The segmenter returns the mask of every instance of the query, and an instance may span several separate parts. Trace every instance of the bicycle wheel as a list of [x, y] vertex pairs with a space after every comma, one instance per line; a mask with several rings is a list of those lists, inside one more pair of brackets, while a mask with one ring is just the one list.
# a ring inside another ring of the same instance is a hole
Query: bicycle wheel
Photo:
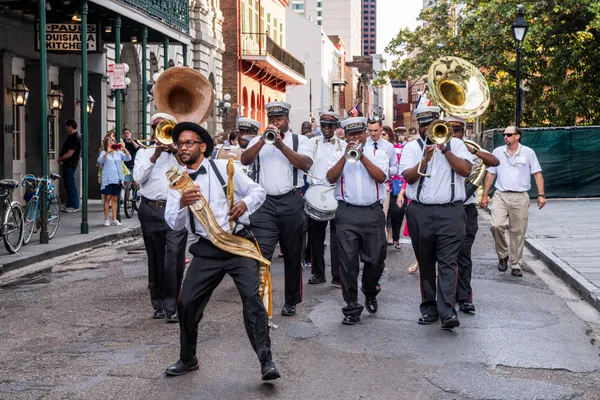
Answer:
[[135, 199], [135, 195], [133, 185], [131, 185], [126, 188], [124, 196], [124, 211], [127, 218], [132, 218], [134, 214], [135, 210], [135, 204], [134, 206]]
[[134, 190], [134, 201], [133, 203], [135, 211], [139, 213], [139, 209], [141, 201], [141, 196], [139, 193], [137, 188], [135, 189]]
[[24, 212], [22, 207], [19, 203], [13, 202], [8, 212], [7, 222], [5, 226], [4, 237], [4, 243], [6, 248], [9, 253], [13, 254], [17, 253], [21, 246], [23, 241], [24, 231], [23, 220], [24, 216]]
[[30, 242], [33, 233], [36, 227], [37, 213], [37, 204], [38, 198], [34, 198], [27, 204], [24, 219], [24, 227], [23, 244], [26, 245]]
[[60, 220], [60, 200], [58, 196], [54, 195], [49, 199], [48, 204], [48, 231], [49, 239], [52, 239], [55, 235], [58, 229]]

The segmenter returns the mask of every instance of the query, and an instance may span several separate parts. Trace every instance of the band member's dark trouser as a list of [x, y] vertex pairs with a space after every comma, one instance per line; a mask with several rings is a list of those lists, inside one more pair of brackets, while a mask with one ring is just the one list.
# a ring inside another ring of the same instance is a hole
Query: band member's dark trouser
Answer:
[[[415, 255], [419, 264], [422, 301], [420, 308], [422, 315], [439, 316], [443, 317], [457, 313], [454, 308], [456, 294], [457, 266], [457, 259], [465, 234], [465, 228], [466, 218], [462, 202], [451, 203], [443, 205], [426, 205], [413, 201], [408, 206], [406, 213], [410, 235]], [[438, 277], [436, 286], [436, 262], [438, 266]]]
[[185, 248], [188, 234], [187, 230], [177, 231], [170, 229], [164, 218], [165, 208], [142, 203], [141, 202], [138, 215], [140, 222], [146, 251], [148, 258], [148, 287], [150, 291], [151, 302], [154, 309], [163, 309], [175, 312], [178, 292], [181, 284], [185, 263]]
[[400, 238], [400, 231], [404, 217], [407, 204], [406, 197], [404, 200], [402, 207], [398, 207], [397, 202], [398, 196], [391, 196], [390, 201], [388, 213], [388, 217], [391, 221], [392, 233], [392, 239], [394, 242], [398, 242]]
[[458, 284], [456, 298], [456, 302], [467, 301], [472, 302], [472, 290], [471, 285], [472, 267], [473, 267], [471, 258], [472, 248], [478, 228], [478, 212], [475, 204], [464, 205], [466, 217], [466, 234], [462, 244], [462, 246], [457, 259], [458, 267]]
[[384, 228], [385, 215], [380, 204], [364, 207], [353, 206], [339, 201], [335, 219], [340, 263], [340, 273], [343, 297], [347, 305], [343, 309], [344, 315], [360, 315], [364, 307], [358, 303], [358, 290], [359, 258], [364, 262], [362, 280], [362, 292], [368, 297], [376, 297], [380, 290], [379, 281], [382, 275], [384, 267], [383, 263], [386, 249], [386, 236]]
[[338, 246], [336, 234], [336, 225], [335, 220], [325, 221], [318, 221], [308, 216], [308, 227], [309, 245], [311, 249], [312, 274], [317, 277], [325, 277], [325, 248], [324, 243], [326, 236], [326, 229], [329, 221], [330, 231], [330, 243], [329, 247], [331, 256], [331, 274], [333, 279], [339, 281], [340, 276], [339, 267], [340, 269], [338, 250]]
[[301, 266], [303, 217], [304, 200], [298, 189], [281, 196], [268, 196], [262, 206], [254, 213], [250, 217], [253, 232], [258, 242], [263, 256], [271, 261], [277, 242], [279, 241], [284, 258], [285, 300], [285, 304], [294, 305], [302, 302], [302, 270]]
[[204, 310], [214, 290], [221, 282], [225, 274], [229, 274], [233, 279], [242, 300], [244, 325], [251, 344], [261, 362], [271, 358], [271, 346], [268, 328], [268, 316], [258, 292], [258, 266], [256, 261], [248, 258], [234, 256], [227, 260], [198, 257], [194, 257], [185, 272], [178, 304], [178, 311], [180, 326], [180, 340], [181, 344], [180, 357], [182, 361], [190, 361], [196, 354], [196, 350], [198, 331], [198, 325], [202, 319]]

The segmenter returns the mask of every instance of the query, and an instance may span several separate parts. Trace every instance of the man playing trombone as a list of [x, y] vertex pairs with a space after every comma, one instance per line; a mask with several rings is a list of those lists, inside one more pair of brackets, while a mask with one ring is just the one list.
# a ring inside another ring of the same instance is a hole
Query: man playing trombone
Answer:
[[385, 218], [382, 206], [386, 194], [384, 182], [388, 179], [389, 159], [383, 151], [367, 145], [367, 120], [363, 118], [351, 118], [342, 122], [348, 143], [346, 150], [334, 153], [329, 162], [329, 170], [327, 174], [327, 181], [336, 185], [334, 195], [338, 203], [335, 219], [339, 251], [340, 271], [343, 295], [346, 305], [342, 310], [344, 315], [343, 324], [353, 325], [360, 321], [360, 316], [364, 307], [358, 303], [359, 256], [364, 263], [361, 289], [364, 294], [367, 311], [374, 315], [378, 309], [376, 297], [380, 290], [379, 280], [382, 274], [386, 248]]

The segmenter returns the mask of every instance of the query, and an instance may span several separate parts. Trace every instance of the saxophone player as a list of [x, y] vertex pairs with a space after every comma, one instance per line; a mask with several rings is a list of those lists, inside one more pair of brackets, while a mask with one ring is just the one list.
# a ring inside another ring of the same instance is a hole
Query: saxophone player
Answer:
[[[466, 214], [466, 234], [457, 258], [458, 272], [458, 283], [456, 293], [456, 301], [459, 306], [459, 310], [466, 313], [470, 313], [475, 312], [471, 285], [472, 267], [471, 250], [478, 230], [477, 191], [463, 202], [463, 206]], [[468, 151], [473, 155], [472, 159], [473, 165], [479, 159], [487, 166], [491, 166], [495, 167], [499, 165], [499, 159], [489, 152], [481, 151], [465, 143]], [[450, 116], [443, 119], [450, 124], [453, 129], [453, 137], [464, 141], [465, 129], [465, 124], [464, 120]]]
[[[227, 176], [227, 160], [208, 160], [213, 150], [213, 140], [207, 131], [196, 123], [182, 122], [175, 126], [172, 133], [173, 140], [179, 150], [180, 157], [195, 185], [183, 193], [173, 189], [169, 190], [165, 218], [172, 229], [184, 228], [198, 236], [198, 241], [190, 246], [190, 251], [194, 257], [186, 270], [180, 291], [178, 310], [180, 325], [180, 359], [165, 371], [167, 375], [178, 376], [199, 368], [196, 353], [198, 325], [212, 293], [227, 273], [231, 276], [242, 298], [244, 322], [250, 342], [260, 361], [262, 380], [278, 379], [280, 375], [272, 360], [267, 313], [259, 294], [259, 281], [257, 260], [247, 257], [237, 256], [216, 246], [209, 238], [213, 228], [204, 226], [191, 216], [189, 207], [204, 198], [217, 223], [225, 232], [242, 237], [247, 236], [245, 225], [249, 225], [249, 215], [257, 210], [265, 201], [266, 193], [263, 188], [237, 169], [233, 171], [234, 200], [233, 207], [229, 206], [223, 176]], [[234, 227], [230, 221], [239, 221]]]

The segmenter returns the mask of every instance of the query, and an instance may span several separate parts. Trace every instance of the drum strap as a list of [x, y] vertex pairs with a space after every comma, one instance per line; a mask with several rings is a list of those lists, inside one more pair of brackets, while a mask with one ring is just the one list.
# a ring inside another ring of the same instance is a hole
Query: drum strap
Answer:
[[[211, 167], [210, 169], [214, 172], [222, 187], [225, 195], [227, 198], [227, 185], [216, 165], [213, 159], [209, 159], [208, 161], [209, 161]], [[195, 224], [195, 220], [191, 210], [189, 207], [188, 209], [190, 216], [190, 223], [192, 234], [196, 234]]]
[[[293, 144], [293, 151], [296, 152], [298, 151], [299, 142], [298, 135], [296, 134], [292, 134]], [[259, 154], [256, 161], [256, 182], [259, 183], [260, 169], [260, 154]], [[297, 172], [298, 171], [296, 167], [293, 167], [293, 186], [294, 190], [296, 188], [298, 183]]]
[[[455, 172], [452, 168], [451, 171], [451, 198], [450, 202], [452, 203], [454, 201], [455, 193]], [[417, 201], [420, 202], [420, 196], [422, 189], [423, 182], [425, 178], [424, 176], [421, 176], [419, 182], [417, 192]], [[418, 140], [421, 150], [423, 150], [424, 146], [423, 140], [420, 137]], [[446, 146], [448, 150], [451, 150], [451, 141], [448, 141], [447, 145]]]

